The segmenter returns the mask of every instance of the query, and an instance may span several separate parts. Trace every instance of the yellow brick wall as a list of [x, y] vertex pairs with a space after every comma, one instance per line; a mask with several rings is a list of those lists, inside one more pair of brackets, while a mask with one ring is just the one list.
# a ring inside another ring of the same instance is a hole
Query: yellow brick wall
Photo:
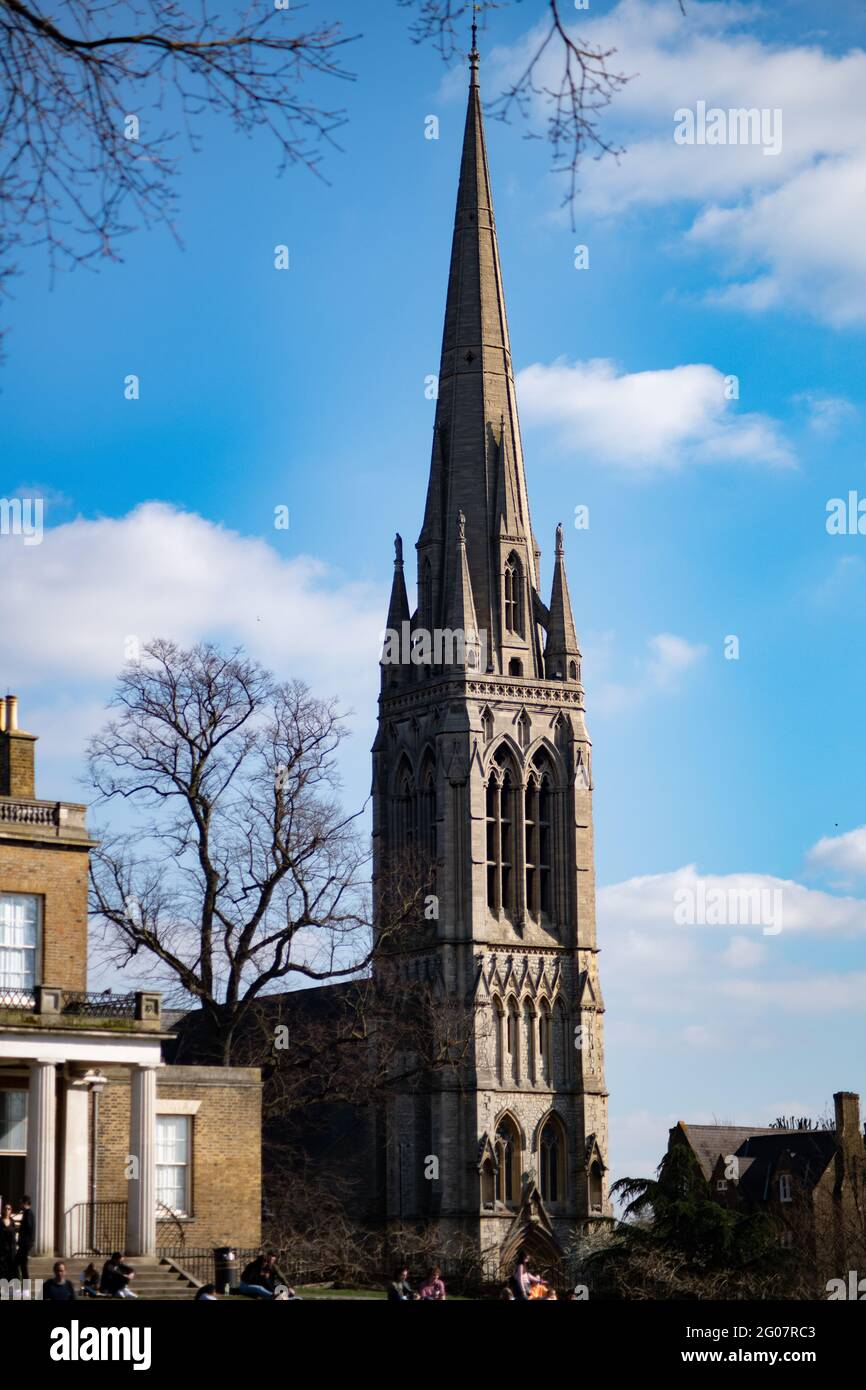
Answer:
[[88, 853], [86, 849], [59, 845], [39, 846], [8, 841], [0, 842], [0, 892], [39, 895], [43, 902], [42, 964], [38, 983], [73, 990], [85, 990], [87, 986], [87, 923]]
[[[204, 1067], [163, 1067], [158, 1074], [157, 1111], [161, 1100], [200, 1101], [199, 1109], [192, 1119], [193, 1170], [191, 1219], [182, 1222], [187, 1245], [194, 1247], [206, 1247], [232, 1243], [244, 1248], [257, 1246], [261, 1239], [261, 1086], [259, 1069]], [[125, 1167], [129, 1146], [130, 1093], [128, 1075], [106, 1068], [110, 1079], [100, 1099], [97, 1192], [97, 1200], [128, 1200]], [[159, 1224], [158, 1244], [175, 1247], [181, 1243], [177, 1228], [171, 1221]]]

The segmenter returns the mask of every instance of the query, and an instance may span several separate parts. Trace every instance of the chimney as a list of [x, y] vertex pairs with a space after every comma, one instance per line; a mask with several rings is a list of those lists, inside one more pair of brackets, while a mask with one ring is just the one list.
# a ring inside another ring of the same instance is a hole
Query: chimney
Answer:
[[23, 800], [35, 800], [35, 749], [36, 737], [18, 728], [18, 698], [9, 694], [0, 704], [0, 796]]
[[841, 1147], [859, 1146], [860, 1140], [860, 1103], [858, 1094], [849, 1092], [839, 1092], [834, 1094], [835, 1122], [837, 1140]]

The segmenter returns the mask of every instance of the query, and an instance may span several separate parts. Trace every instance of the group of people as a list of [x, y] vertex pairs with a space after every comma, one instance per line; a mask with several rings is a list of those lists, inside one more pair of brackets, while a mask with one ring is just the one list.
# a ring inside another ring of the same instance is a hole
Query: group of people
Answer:
[[[133, 1299], [138, 1297], [129, 1286], [135, 1275], [134, 1269], [125, 1262], [123, 1252], [114, 1252], [104, 1264], [101, 1273], [92, 1261], [79, 1275], [80, 1295], [85, 1298], [114, 1298]], [[42, 1295], [44, 1301], [75, 1301], [77, 1296], [74, 1285], [67, 1277], [66, 1264], [58, 1260], [53, 1266], [53, 1277], [44, 1283]]]
[[[532, 1273], [529, 1268], [527, 1250], [520, 1250], [517, 1255], [514, 1270], [502, 1288], [500, 1296], [504, 1301], [557, 1301], [557, 1291], [539, 1275]], [[416, 1290], [410, 1285], [408, 1266], [404, 1263], [395, 1268], [392, 1280], [387, 1287], [387, 1301], [443, 1301], [446, 1297], [446, 1291], [439, 1267], [434, 1266], [429, 1269], [425, 1279]], [[572, 1292], [567, 1297], [575, 1300], [577, 1295]]]
[[35, 1220], [30, 1197], [25, 1195], [20, 1200], [18, 1213], [14, 1213], [12, 1204], [6, 1201], [0, 1209], [0, 1278], [10, 1280], [16, 1279], [25, 1280], [29, 1278], [29, 1259], [35, 1240]]
[[416, 1291], [409, 1284], [409, 1267], [403, 1264], [395, 1268], [393, 1278], [387, 1289], [387, 1301], [444, 1301], [446, 1297], [446, 1288], [441, 1276], [441, 1270], [436, 1265], [430, 1268], [425, 1279]]

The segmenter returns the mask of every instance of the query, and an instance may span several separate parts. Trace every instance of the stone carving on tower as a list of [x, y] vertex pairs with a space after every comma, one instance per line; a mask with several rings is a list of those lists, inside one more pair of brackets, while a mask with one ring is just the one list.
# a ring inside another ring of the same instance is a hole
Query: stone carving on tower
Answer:
[[607, 1111], [595, 917], [591, 746], [586, 727], [581, 659], [567, 583], [562, 527], [557, 527], [550, 606], [540, 596], [540, 550], [532, 530], [478, 80], [478, 54], [474, 47], [450, 269], [429, 486], [417, 551], [417, 608], [410, 614], [399, 536], [384, 650], [378, 733], [373, 752], [374, 875], [379, 882], [391, 861], [406, 849], [429, 857], [434, 921], [401, 952], [395, 966], [413, 977], [435, 980], [444, 998], [466, 1000], [472, 1031], [471, 1045], [456, 1072], [445, 1069], [397, 1097], [380, 1124], [382, 1214], [394, 1221], [438, 1220], [442, 1233], [476, 1241], [490, 1269], [506, 1263], [523, 1244], [545, 1262], [568, 1247], [575, 1233], [609, 1217]]

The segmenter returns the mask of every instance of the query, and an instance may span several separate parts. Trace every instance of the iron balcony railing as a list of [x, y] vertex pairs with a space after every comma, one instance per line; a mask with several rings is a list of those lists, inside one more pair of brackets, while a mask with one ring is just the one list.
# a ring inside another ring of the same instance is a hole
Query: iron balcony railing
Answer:
[[[136, 995], [132, 993], [121, 995], [114, 994], [109, 991], [97, 992], [62, 990], [59, 1012], [60, 1016], [100, 1019], [125, 1019], [134, 1020], [136, 1016]], [[30, 990], [4, 989], [0, 986], [0, 1010], [36, 1011], [38, 1003], [37, 992]]]
[[134, 1019], [136, 1015], [136, 994], [115, 995], [108, 991], [97, 993], [81, 991], [63, 991], [63, 999], [62, 1014], [72, 1016], [98, 1018]]

